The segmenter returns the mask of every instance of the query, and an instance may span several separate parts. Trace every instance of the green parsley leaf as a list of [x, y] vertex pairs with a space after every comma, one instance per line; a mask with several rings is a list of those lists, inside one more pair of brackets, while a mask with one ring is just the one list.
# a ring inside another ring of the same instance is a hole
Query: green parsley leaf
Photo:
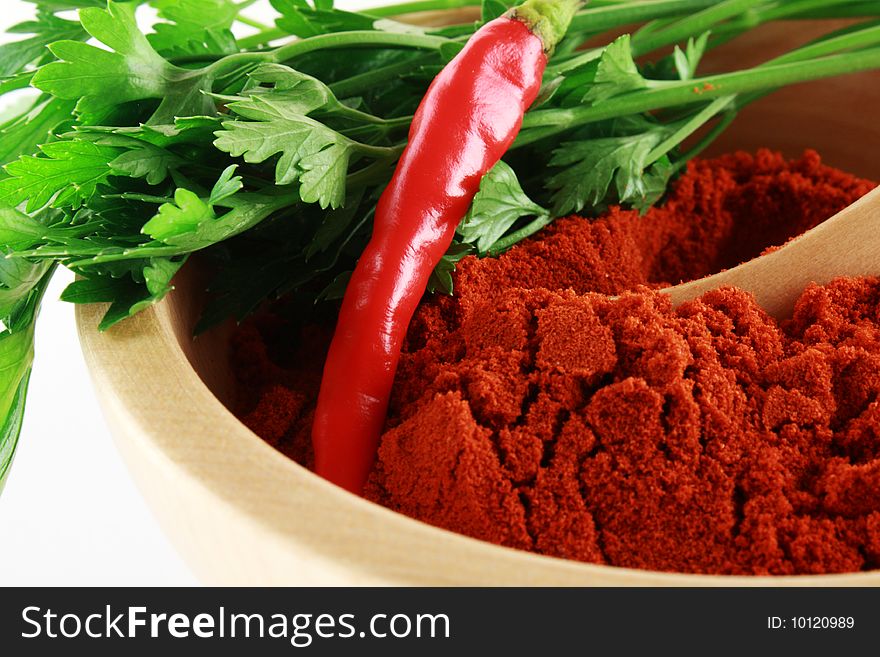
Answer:
[[115, 285], [112, 302], [98, 326], [98, 330], [103, 332], [108, 330], [118, 323], [135, 315], [150, 307], [155, 301], [152, 295], [135, 282], [124, 279], [112, 280]]
[[149, 185], [157, 185], [166, 179], [169, 173], [169, 169], [174, 168], [183, 163], [181, 159], [159, 148], [143, 142], [143, 145], [125, 152], [109, 163], [110, 167], [115, 175], [124, 175], [135, 178], [145, 178]]
[[164, 181], [172, 171], [184, 164], [185, 160], [160, 146], [118, 131], [107, 131], [85, 128], [63, 136], [70, 138], [90, 142], [100, 146], [120, 148], [120, 155], [108, 163], [113, 175], [124, 176], [132, 178], [143, 178], [151, 185], [157, 185]]
[[43, 91], [59, 98], [78, 101], [77, 110], [88, 122], [99, 121], [114, 107], [130, 101], [149, 99], [163, 99], [152, 122], [163, 123], [179, 115], [214, 114], [213, 102], [202, 93], [208, 82], [201, 73], [175, 67], [158, 54], [139, 30], [135, 18], [133, 5], [109, 1], [107, 10], [88, 8], [80, 10], [80, 21], [89, 34], [113, 50], [109, 51], [77, 41], [59, 41], [49, 47], [60, 61], [48, 64], [39, 69], [33, 79], [33, 85]]
[[6, 78], [0, 79], [0, 96], [16, 91], [30, 87], [35, 71], [30, 70], [26, 70]]
[[73, 137], [97, 139], [88, 135], [92, 134], [119, 135], [148, 143], [166, 149], [173, 146], [189, 145], [202, 146], [209, 145], [214, 136], [214, 132], [220, 128], [222, 122], [219, 117], [186, 117], [174, 119], [173, 123], [118, 127], [89, 126], [78, 130]]
[[73, 108], [72, 102], [41, 95], [27, 112], [0, 127], [0, 166], [4, 166], [24, 155], [34, 153], [39, 146], [53, 140], [57, 133], [68, 128], [73, 120], [71, 115]]
[[236, 41], [230, 30], [241, 9], [233, 0], [151, 0], [151, 4], [158, 10], [158, 16], [166, 21], [153, 25], [154, 33], [147, 36], [150, 42], [156, 50], [164, 55], [172, 57], [207, 53], [230, 54], [238, 51]]
[[97, 275], [93, 272], [86, 273], [87, 278], [81, 278], [69, 285], [62, 294], [61, 299], [67, 302], [79, 304], [90, 303], [112, 303], [99, 324], [99, 330], [106, 331], [116, 324], [138, 313], [161, 300], [174, 288], [171, 281], [186, 261], [186, 257], [176, 258], [165, 258], [159, 257], [134, 262], [130, 272], [117, 277], [109, 275]]
[[478, 191], [467, 214], [458, 228], [458, 232], [463, 242], [475, 245], [478, 252], [485, 253], [521, 218], [529, 216], [546, 216], [548, 212], [529, 198], [522, 189], [513, 169], [503, 161], [499, 161], [483, 178]]
[[449, 295], [453, 295], [453, 283], [452, 274], [454, 273], [456, 264], [462, 259], [473, 252], [473, 247], [468, 244], [464, 244], [453, 241], [446, 253], [437, 265], [429, 278], [427, 288], [429, 292], [436, 293], [443, 293]]
[[351, 271], [346, 271], [339, 274], [316, 296], [316, 300], [335, 301], [342, 300], [353, 272]]
[[248, 89], [242, 99], [228, 103], [227, 107], [238, 115], [257, 121], [270, 121], [274, 119], [283, 119], [292, 115], [305, 115], [322, 108], [336, 109], [343, 107], [325, 84], [313, 77], [286, 66], [278, 64], [262, 64], [249, 74], [251, 81], [257, 84], [272, 84], [272, 89], [259, 86]]
[[[13, 208], [5, 207], [0, 207], [0, 247], [6, 251], [18, 251], [28, 249], [39, 243], [43, 238], [46, 229], [38, 220]], [[13, 280], [3, 280], [3, 276], [10, 276], [14, 279], [20, 280], [21, 275], [16, 272], [3, 270], [0, 266], [0, 290], [8, 288], [18, 288], [18, 283]], [[0, 306], [0, 317], [6, 317], [10, 311], [6, 306], [6, 301], [1, 301]], [[0, 263], [15, 262], [12, 260], [4, 259]]]
[[[323, 208], [341, 206], [344, 200], [347, 171], [355, 143], [321, 123], [308, 117], [284, 112], [282, 117], [263, 122], [229, 121], [223, 123], [223, 130], [216, 133], [217, 137], [214, 143], [217, 148], [235, 157], [243, 157], [247, 163], [261, 163], [274, 156], [280, 154], [275, 170], [276, 183], [281, 186], [300, 181], [300, 198], [307, 203], [317, 203]], [[245, 116], [263, 116], [258, 112], [251, 113], [249, 109], [238, 108], [236, 112], [243, 111]]]
[[243, 188], [242, 177], [234, 175], [238, 165], [231, 165], [224, 170], [211, 192], [209, 198], [208, 203], [213, 206], [219, 204], [235, 195], [239, 191]]
[[307, 261], [315, 255], [326, 251], [331, 248], [338, 238], [345, 234], [352, 225], [357, 215], [361, 201], [364, 195], [364, 189], [354, 189], [340, 208], [327, 210], [321, 214], [320, 222], [315, 232], [314, 237], [305, 249], [305, 257]]
[[694, 78], [700, 61], [707, 47], [710, 32], [704, 32], [695, 40], [693, 37], [689, 38], [684, 51], [676, 45], [673, 52], [673, 59], [678, 76], [682, 80], [689, 80]]
[[287, 185], [298, 182], [300, 198], [304, 203], [317, 203], [322, 208], [339, 208], [344, 201], [349, 164], [354, 154], [390, 158], [398, 153], [392, 148], [371, 147], [353, 140], [306, 114], [318, 111], [357, 119], [372, 118], [339, 102], [327, 86], [315, 78], [285, 66], [271, 64], [258, 66], [250, 75], [251, 81], [257, 85], [272, 84], [271, 88], [259, 86], [249, 88], [244, 96], [226, 104], [232, 113], [249, 121], [236, 120], [223, 122], [214, 144], [218, 149], [252, 164], [262, 163], [279, 154], [275, 175], [276, 185]]
[[63, 19], [45, 11], [38, 11], [36, 20], [21, 23], [9, 29], [9, 33], [33, 34], [33, 37], [0, 45], [0, 77], [9, 77], [17, 74], [27, 66], [34, 64], [39, 65], [52, 58], [52, 54], [47, 48], [48, 44], [62, 39], [75, 40], [84, 40], [88, 36], [79, 23]]
[[0, 206], [15, 207], [26, 202], [26, 212], [33, 212], [42, 208], [51, 202], [56, 207], [68, 206], [76, 208], [95, 194], [98, 186], [106, 182], [112, 171], [109, 163], [122, 153], [119, 149], [81, 141], [58, 141], [42, 145], [40, 149], [44, 157], [25, 156], [5, 166], [5, 171], [10, 176], [0, 181]]
[[645, 213], [661, 199], [666, 192], [670, 180], [677, 170], [666, 155], [650, 166], [645, 172], [643, 178], [644, 184], [642, 197], [632, 199], [632, 204], [641, 214]]
[[147, 289], [153, 298], [154, 302], [162, 298], [169, 292], [173, 290], [173, 286], [171, 282], [173, 278], [185, 262], [187, 258], [182, 258], [175, 260], [167, 258], [153, 258], [149, 260], [149, 265], [143, 268], [144, 282]]
[[[29, 365], [24, 370], [17, 368], [13, 371], [7, 370], [3, 378], [3, 396], [6, 397], [6, 383], [18, 380], [18, 385], [9, 389], [12, 393], [5, 404], [0, 409], [3, 419], [0, 429], [0, 493], [3, 489], [15, 454], [23, 420], [26, 396], [31, 370]], [[32, 362], [33, 337], [24, 334], [6, 335], [0, 334], [0, 367], [4, 361], [11, 365]], [[31, 351], [25, 351], [21, 344], [30, 339]]]
[[583, 97], [583, 101], [598, 102], [627, 92], [646, 87], [647, 82], [636, 66], [631, 50], [630, 35], [626, 34], [620, 37], [606, 47], [598, 61], [595, 75], [587, 92]]
[[93, 278], [80, 278], [69, 284], [62, 293], [60, 299], [65, 302], [77, 304], [110, 303], [114, 301], [119, 287], [117, 282], [112, 276], [97, 276]]
[[339, 10], [332, 8], [332, 2], [317, 3], [315, 8], [310, 7], [308, 3], [302, 0], [271, 0], [271, 4], [281, 15], [276, 21], [276, 25], [287, 33], [304, 38], [334, 32], [373, 29], [375, 19], [367, 15]]
[[[77, 214], [67, 213], [63, 219], [45, 228], [38, 244], [15, 250], [14, 256], [18, 258], [61, 260], [67, 267], [80, 271], [117, 266], [127, 273], [132, 267], [121, 264], [158, 257], [182, 256], [220, 243], [254, 227], [280, 209], [297, 200], [290, 194], [278, 193], [270, 195], [253, 193], [226, 196], [217, 205], [232, 207], [230, 211], [219, 215], [207, 201], [191, 190], [179, 187], [173, 200], [162, 204], [159, 211], [147, 221], [142, 221], [139, 213], [128, 217], [132, 199], [127, 198], [101, 199], [101, 204], [109, 206], [101, 211], [85, 210]], [[224, 175], [213, 193], [221, 197], [229, 193], [237, 181]], [[9, 229], [10, 239], [27, 240], [31, 235], [20, 229], [14, 233]], [[143, 240], [155, 236], [162, 239]]]
[[[32, 275], [31, 279], [35, 283], [26, 291], [17, 290], [18, 301], [11, 314], [4, 319], [5, 327], [0, 333], [0, 419], [0, 492], [4, 485], [16, 450], [24, 412], [26, 395], [34, 353], [34, 335], [36, 316], [47, 285], [55, 268], [54, 264], [46, 263], [37, 275]], [[8, 265], [4, 264], [0, 266], [0, 281], [4, 286], [10, 281]], [[0, 291], [0, 298], [6, 294], [9, 288], [3, 287]], [[2, 301], [1, 305], [8, 307], [8, 303]]]
[[161, 206], [157, 215], [143, 226], [142, 232], [156, 240], [172, 245], [176, 242], [175, 238], [196, 232], [203, 222], [216, 218], [213, 208], [197, 195], [186, 189], [180, 188], [175, 191], [174, 203], [167, 203]]
[[181, 27], [188, 27], [192, 29], [203, 28], [207, 29], [231, 27], [240, 12], [240, 8], [234, 0], [150, 0], [150, 4], [156, 8], [159, 16]]
[[652, 149], [660, 143], [666, 134], [663, 129], [657, 129], [631, 135], [600, 138], [564, 143], [554, 152], [549, 164], [558, 170], [547, 179], [545, 185], [553, 194], [553, 214], [560, 216], [579, 211], [588, 206], [599, 206], [605, 198], [613, 181], [620, 202], [639, 202], [647, 196], [647, 188], [644, 178], [644, 170], [650, 163], [646, 160]]
[[[228, 212], [219, 216], [212, 205], [191, 191], [180, 187], [175, 193], [174, 202], [163, 204], [158, 213], [143, 226], [142, 232], [156, 240], [115, 254], [103, 255], [99, 253], [92, 257], [72, 263], [78, 266], [157, 255], [178, 255], [199, 250], [231, 238], [257, 225], [277, 210], [291, 203], [290, 197], [282, 195], [273, 196], [251, 193], [237, 196], [234, 203], [229, 196], [217, 204], [235, 206]], [[220, 184], [227, 192], [234, 183], [234, 178]], [[215, 193], [222, 196], [225, 192], [215, 187]]]

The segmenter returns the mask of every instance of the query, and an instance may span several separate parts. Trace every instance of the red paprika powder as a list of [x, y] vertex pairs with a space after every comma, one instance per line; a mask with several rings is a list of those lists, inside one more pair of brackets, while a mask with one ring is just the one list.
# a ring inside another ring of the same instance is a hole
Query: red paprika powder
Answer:
[[[778, 325], [741, 290], [717, 290], [676, 309], [655, 289], [733, 266], [818, 224], [871, 189], [873, 184], [823, 165], [813, 151], [794, 163], [768, 151], [693, 162], [662, 205], [643, 215], [614, 208], [597, 220], [567, 217], [498, 258], [462, 260], [455, 276], [455, 297], [431, 297], [422, 302], [407, 336], [376, 465], [367, 487], [368, 498], [418, 519], [491, 542], [550, 555], [618, 566], [685, 572], [739, 574], [786, 574], [855, 571], [880, 567], [880, 279], [844, 279], [805, 290], [791, 320]], [[283, 347], [277, 318], [263, 316], [242, 327], [233, 343], [233, 361], [242, 387], [242, 419], [259, 434], [304, 464], [310, 465], [309, 432], [328, 332], [310, 328], [296, 348]]]

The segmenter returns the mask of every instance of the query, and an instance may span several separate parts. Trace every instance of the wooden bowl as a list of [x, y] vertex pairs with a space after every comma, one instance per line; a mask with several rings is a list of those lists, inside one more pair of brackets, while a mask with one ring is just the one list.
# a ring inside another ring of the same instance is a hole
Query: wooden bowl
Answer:
[[[79, 308], [78, 321], [83, 348], [105, 413], [122, 456], [166, 532], [199, 577], [207, 584], [253, 585], [880, 585], [880, 572], [843, 575], [766, 578], [700, 576], [659, 573], [577, 563], [499, 547], [423, 524], [368, 502], [332, 486], [274, 450], [239, 422], [224, 406], [232, 391], [225, 357], [228, 331], [219, 329], [194, 341], [190, 338], [197, 298], [194, 275], [180, 278], [177, 289], [164, 302], [102, 335], [95, 329], [104, 308], [89, 306]], [[880, 104], [880, 75], [871, 73], [804, 85], [777, 93], [746, 110], [713, 151], [769, 146], [796, 157], [808, 146], [818, 150], [829, 164], [880, 180], [880, 126], [873, 115]], [[740, 66], [772, 56], [775, 50], [807, 41], [830, 25], [770, 25], [724, 48], [708, 66]]]

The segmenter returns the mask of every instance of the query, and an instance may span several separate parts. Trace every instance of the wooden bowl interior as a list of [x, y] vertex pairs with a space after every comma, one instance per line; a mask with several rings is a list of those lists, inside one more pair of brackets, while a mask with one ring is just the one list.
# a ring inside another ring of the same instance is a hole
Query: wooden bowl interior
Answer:
[[[207, 566], [200, 571], [209, 581], [225, 583], [388, 583], [651, 584], [768, 583], [760, 578], [732, 579], [646, 573], [563, 561], [500, 548], [438, 530], [384, 510], [332, 487], [267, 447], [220, 407], [201, 409], [190, 425], [214, 426], [214, 435], [207, 437], [202, 429], [189, 431], [186, 409], [173, 409], [170, 390], [199, 384], [184, 371], [164, 372], [161, 364], [181, 351], [206, 386], [226, 406], [235, 397], [227, 357], [230, 326], [219, 327], [193, 340], [190, 336], [201, 306], [198, 275], [191, 272], [177, 281], [177, 288], [160, 307], [135, 320], [130, 328], [99, 337], [92, 331], [98, 315], [87, 309], [80, 312], [82, 340], [99, 389], [118, 397], [107, 405], [108, 416], [135, 427], [141, 438], [119, 438], [133, 471], [178, 545], [189, 554], [228, 551], [225, 572], [219, 555], [210, 573]], [[768, 96], [745, 110], [729, 131], [712, 147], [710, 154], [739, 149], [772, 148], [795, 158], [807, 147], [817, 149], [828, 163], [869, 178], [880, 179], [880, 124], [875, 119], [876, 107], [880, 107], [880, 72], [802, 85]], [[708, 69], [746, 65], [770, 50], [807, 41], [827, 26], [769, 25], [727, 46], [707, 63]], [[139, 378], [137, 392], [124, 390], [123, 375], [114, 371], [119, 350], [144, 350], [140, 371], [125, 376]], [[145, 381], [154, 386], [166, 421], [158, 431], [147, 425], [156, 408], [138, 409]], [[205, 517], [208, 495], [199, 498], [200, 508], [168, 488], [179, 485], [191, 495], [194, 483], [211, 494], [212, 532], [197, 528]], [[873, 574], [828, 578], [793, 578], [796, 583], [857, 583], [878, 580]], [[149, 468], [176, 469], [155, 486], [143, 482], [157, 477], [142, 462], [148, 445], [158, 446], [149, 458], [162, 463]], [[235, 479], [241, 493], [229, 492], [228, 479]], [[171, 492], [185, 509], [172, 509]], [[199, 406], [211, 406], [207, 396], [196, 398]], [[240, 533], [258, 532], [248, 544]], [[271, 549], [276, 551], [260, 559], [254, 553]], [[296, 562], [307, 577], [292, 574]], [[240, 557], [238, 565], [229, 565], [230, 554]], [[215, 454], [222, 447], [230, 464]], [[179, 431], [177, 442], [163, 434]], [[157, 348], [168, 353], [151, 358]], [[247, 567], [248, 558], [260, 563]], [[284, 561], [287, 551], [296, 556]]]

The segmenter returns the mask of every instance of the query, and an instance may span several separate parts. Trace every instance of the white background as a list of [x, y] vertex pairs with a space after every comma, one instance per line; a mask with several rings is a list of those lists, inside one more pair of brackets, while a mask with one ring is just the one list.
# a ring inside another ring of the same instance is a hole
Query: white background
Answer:
[[[57, 299], [71, 277], [65, 270], [58, 274], [50, 287], [38, 322], [36, 357], [19, 449], [0, 503], [0, 586], [87, 585], [125, 586], [194, 585], [198, 582], [165, 538], [128, 475], [114, 447], [93, 392], [78, 343], [72, 306]], [[0, 31], [33, 16], [33, 4], [19, 0], [4, 0], [0, 20]], [[336, 5], [347, 9], [376, 4], [376, 0], [341, 0]], [[271, 11], [257, 6], [246, 11], [253, 18], [268, 17]], [[0, 43], [11, 39], [4, 34], [0, 34]]]

